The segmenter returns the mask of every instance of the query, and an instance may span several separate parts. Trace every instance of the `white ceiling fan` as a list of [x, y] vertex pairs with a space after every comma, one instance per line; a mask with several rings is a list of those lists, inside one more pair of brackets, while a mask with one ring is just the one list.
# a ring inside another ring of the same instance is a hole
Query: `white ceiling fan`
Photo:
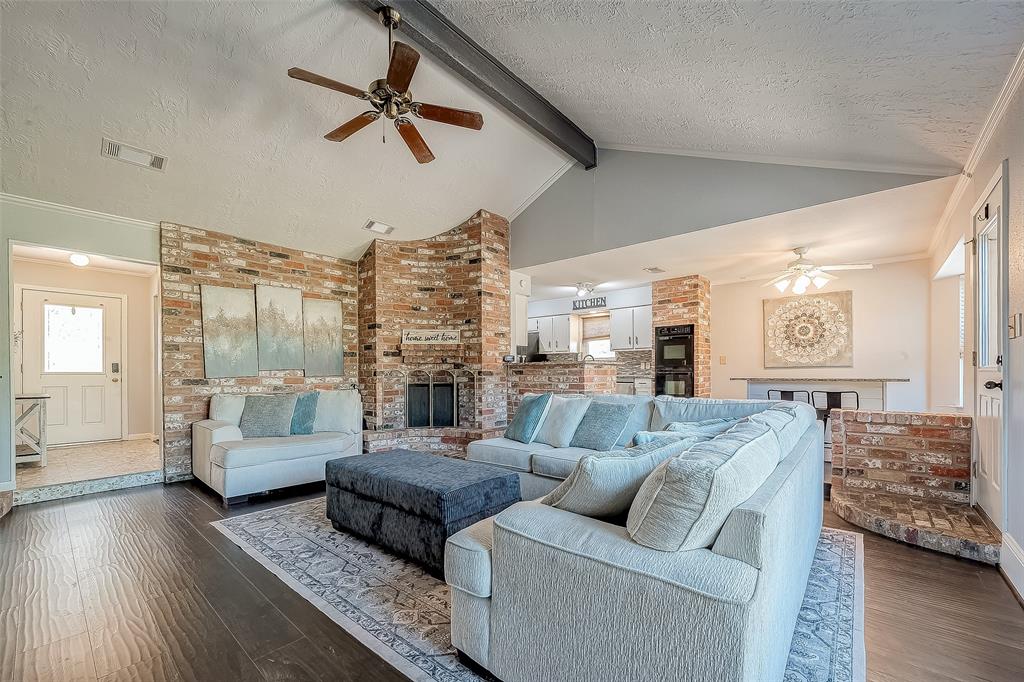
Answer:
[[798, 258], [788, 264], [786, 270], [765, 283], [764, 286], [773, 286], [783, 293], [792, 285], [792, 293], [799, 295], [804, 294], [812, 284], [817, 290], [822, 288], [837, 277], [828, 273], [833, 271], [854, 270], [869, 270], [873, 268], [872, 264], [864, 263], [856, 264], [818, 265], [806, 258], [807, 247], [800, 247], [792, 250]]

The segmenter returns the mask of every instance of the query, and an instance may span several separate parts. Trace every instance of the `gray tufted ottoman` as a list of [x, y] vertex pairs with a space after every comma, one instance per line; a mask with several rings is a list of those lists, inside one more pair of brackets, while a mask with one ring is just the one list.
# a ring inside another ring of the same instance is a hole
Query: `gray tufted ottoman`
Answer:
[[393, 451], [341, 458], [326, 462], [327, 515], [336, 529], [353, 533], [424, 565], [436, 576], [443, 577], [444, 547], [448, 537], [475, 522], [496, 514], [520, 499], [519, 474], [499, 467], [408, 450]]

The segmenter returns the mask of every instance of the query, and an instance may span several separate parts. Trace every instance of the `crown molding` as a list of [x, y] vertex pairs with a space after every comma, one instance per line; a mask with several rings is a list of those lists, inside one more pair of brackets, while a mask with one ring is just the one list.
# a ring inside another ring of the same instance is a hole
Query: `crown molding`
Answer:
[[542, 185], [522, 202], [519, 207], [514, 210], [508, 218], [510, 223], [517, 217], [542, 194], [549, 188], [565, 173], [577, 163], [574, 159], [570, 159], [544, 182]]
[[1010, 104], [1024, 80], [1024, 46], [1022, 46], [999, 92], [965, 163], [959, 179], [951, 194], [936, 226], [929, 247], [929, 253], [934, 254], [959, 202], [967, 191], [982, 156], [986, 150], [998, 126], [1002, 121]]
[[599, 142], [599, 149], [606, 149], [635, 152], [661, 154], [744, 162], [808, 167], [839, 170], [931, 176], [937, 178], [955, 175], [961, 172], [959, 168], [948, 166], [920, 166], [893, 164], [875, 164], [836, 160], [826, 160], [746, 153], [735, 153], [623, 144], [611, 142]]
[[124, 217], [65, 205], [33, 198], [5, 193], [0, 193], [0, 205], [6, 204], [25, 207], [88, 219], [99, 220], [153, 232], [159, 232], [159, 223]]

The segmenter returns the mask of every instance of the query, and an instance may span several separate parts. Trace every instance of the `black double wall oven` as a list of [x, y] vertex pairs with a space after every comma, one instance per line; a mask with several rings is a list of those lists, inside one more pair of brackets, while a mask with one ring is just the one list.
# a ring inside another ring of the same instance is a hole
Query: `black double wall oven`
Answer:
[[694, 345], [694, 325], [689, 325], [655, 327], [655, 394], [682, 397], [693, 397]]

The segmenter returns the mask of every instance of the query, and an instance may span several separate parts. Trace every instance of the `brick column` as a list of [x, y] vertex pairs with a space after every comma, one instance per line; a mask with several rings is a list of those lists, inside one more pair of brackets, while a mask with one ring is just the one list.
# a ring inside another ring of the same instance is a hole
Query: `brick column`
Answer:
[[656, 281], [652, 283], [652, 315], [654, 327], [689, 324], [694, 325], [694, 397], [711, 397], [711, 329], [710, 314], [711, 308], [709, 279], [700, 275], [691, 275], [683, 277]]

